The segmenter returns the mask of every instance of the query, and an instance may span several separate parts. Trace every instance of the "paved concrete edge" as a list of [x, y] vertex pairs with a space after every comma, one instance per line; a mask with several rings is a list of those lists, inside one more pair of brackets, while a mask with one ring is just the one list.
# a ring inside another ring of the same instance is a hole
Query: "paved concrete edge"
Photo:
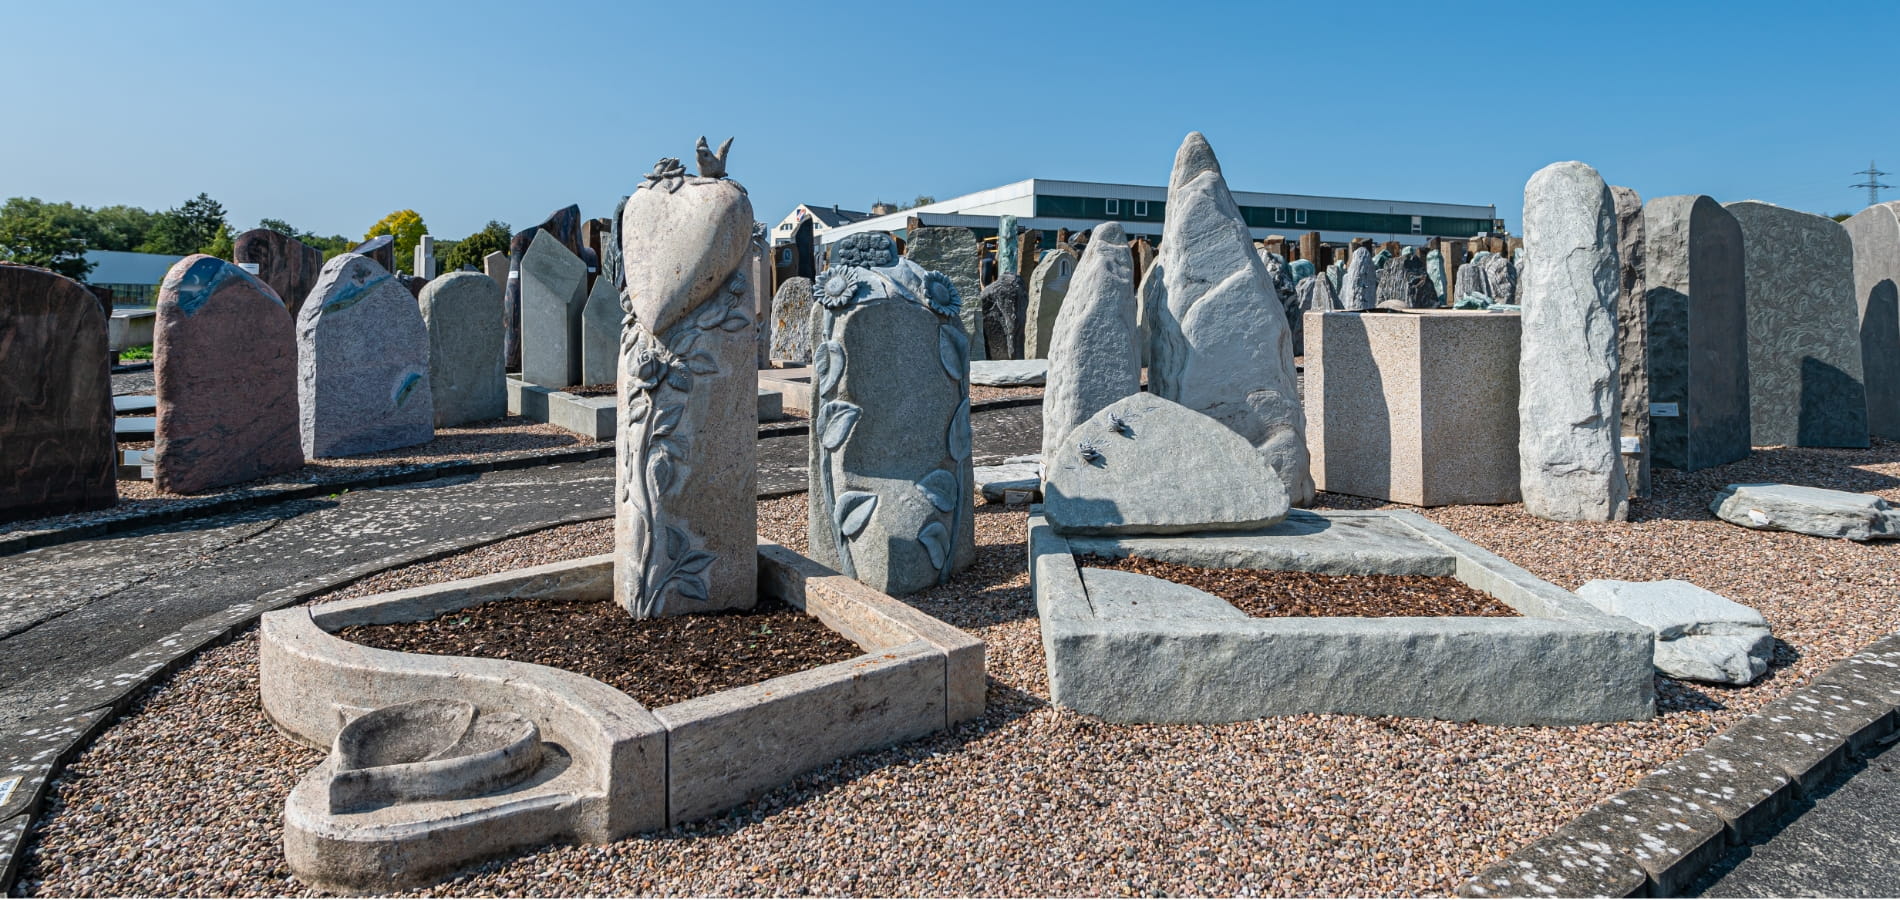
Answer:
[[[996, 398], [972, 403], [971, 408], [972, 413], [996, 410], [1041, 405], [1043, 399], [1042, 395], [1033, 396]], [[789, 423], [761, 425], [757, 434], [761, 438], [786, 437], [809, 434], [809, 420]]]
[[459, 460], [368, 470], [361, 476], [328, 482], [273, 486], [206, 498], [202, 503], [186, 500], [174, 506], [66, 526], [0, 536], [0, 557], [45, 547], [151, 526], [234, 512], [277, 503], [328, 495], [341, 491], [426, 481], [466, 474], [476, 474], [574, 462], [582, 462], [613, 455], [614, 444], [609, 442], [583, 447], [549, 451], [537, 451], [485, 460]]
[[1875, 641], [1711, 740], [1708, 744], [1650, 775], [1630, 789], [1602, 801], [1556, 831], [1521, 848], [1459, 887], [1459, 896], [1671, 896], [1695, 882], [1732, 849], [1778, 823], [1781, 814], [1900, 726], [1900, 631]]
[[200, 652], [230, 641], [252, 626], [262, 613], [284, 607], [390, 569], [435, 560], [497, 542], [560, 526], [613, 517], [611, 507], [585, 511], [538, 523], [477, 536], [440, 541], [412, 551], [349, 567], [315, 580], [300, 582], [259, 596], [252, 602], [238, 605], [199, 620], [162, 637], [125, 660], [129, 671], [114, 681], [120, 690], [112, 702], [55, 720], [35, 721], [8, 745], [0, 747], [0, 786], [15, 777], [21, 778], [0, 808], [0, 897], [10, 897], [34, 818], [40, 813], [51, 782], [64, 767], [118, 719], [150, 687], [181, 668]]

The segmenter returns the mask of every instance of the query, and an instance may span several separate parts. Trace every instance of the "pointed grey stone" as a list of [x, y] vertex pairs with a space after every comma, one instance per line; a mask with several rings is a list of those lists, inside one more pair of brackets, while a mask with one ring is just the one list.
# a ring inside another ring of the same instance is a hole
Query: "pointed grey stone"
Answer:
[[304, 456], [311, 458], [343, 457], [415, 445], [434, 438], [429, 336], [416, 300], [390, 273], [367, 257], [348, 252], [327, 262], [300, 313], [297, 324], [300, 421]]
[[1617, 254], [1618, 232], [1615, 203], [1595, 169], [1580, 162], [1559, 162], [1537, 171], [1525, 186], [1524, 231], [1526, 246], [1532, 249], [1524, 275], [1525, 301], [1521, 319], [1519, 374], [1519, 485], [1527, 513], [1540, 518], [1562, 521], [1615, 521], [1627, 518], [1627, 484], [1620, 452], [1616, 305], [1621, 282]]
[[[508, 414], [503, 357], [504, 309], [501, 286], [485, 275], [472, 272], [453, 272], [428, 282], [417, 303], [429, 334], [431, 381], [435, 427], [440, 428], [501, 418]], [[507, 255], [496, 253], [505, 265]]]
[[1752, 444], [1815, 447], [1865, 447], [1869, 445], [1858, 316], [1853, 297], [1853, 245], [1846, 229], [1832, 219], [1751, 200], [1724, 205], [1740, 225], [1744, 250]]
[[1369, 250], [1363, 246], [1352, 250], [1348, 266], [1343, 276], [1339, 292], [1342, 308], [1346, 310], [1360, 310], [1376, 308], [1377, 304], [1378, 273]]
[[1112, 222], [1097, 226], [1096, 237], [1085, 250], [1069, 283], [1069, 289], [1053, 328], [1046, 385], [1043, 400], [1043, 450], [1048, 455], [1063, 445], [1069, 431], [1109, 405], [1140, 390], [1140, 370], [1132, 262], [1120, 225]]
[[[1649, 322], [1649, 367], [1653, 464], [1691, 471], [1744, 459], [1751, 451], [1751, 435], [1743, 247], [1740, 227], [1735, 217], [1706, 195], [1681, 195], [1654, 199], [1645, 204], [1645, 277]], [[1657, 415], [1658, 405], [1673, 409], [1676, 415]]]
[[1064, 301], [1077, 261], [1076, 257], [1066, 250], [1060, 249], [1045, 254], [1034, 270], [1028, 287], [1030, 311], [1026, 318], [1025, 359], [1047, 359], [1052, 341], [1054, 325]]
[[536, 233], [520, 262], [521, 345], [522, 379], [528, 383], [553, 388], [563, 388], [579, 384], [581, 357], [581, 321], [586, 299], [586, 269], [584, 263], [552, 234], [545, 230]]
[[619, 293], [610, 278], [597, 277], [583, 307], [580, 345], [581, 371], [577, 385], [607, 385], [616, 383], [622, 333], [622, 326], [625, 316]]
[[1191, 134], [1179, 151], [1171, 178], [1163, 240], [1154, 267], [1155, 285], [1144, 284], [1145, 313], [1151, 321], [1149, 384], [1155, 394], [1212, 417], [1251, 443], [1284, 482], [1286, 493], [1297, 506], [1310, 503], [1314, 494], [1290, 336], [1285, 315], [1254, 248], [1249, 231], [1209, 149], [1199, 134]]
[[1900, 440], [1900, 200], [1874, 205], [1848, 219], [1844, 224], [1853, 241], [1856, 302], [1860, 317], [1859, 328], [1871, 434], [1889, 440]]

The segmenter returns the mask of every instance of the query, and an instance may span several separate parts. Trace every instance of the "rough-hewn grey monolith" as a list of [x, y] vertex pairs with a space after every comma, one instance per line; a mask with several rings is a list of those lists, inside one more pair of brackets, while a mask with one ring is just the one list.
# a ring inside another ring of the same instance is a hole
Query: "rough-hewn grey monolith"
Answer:
[[1348, 310], [1359, 310], [1376, 308], [1377, 301], [1378, 272], [1371, 253], [1366, 247], [1358, 247], [1352, 251], [1349, 262], [1338, 289], [1342, 308]]
[[772, 303], [772, 341], [771, 358], [801, 365], [809, 362], [813, 356], [810, 328], [812, 297], [812, 279], [794, 276], [783, 281], [774, 295]]
[[980, 298], [982, 293], [977, 240], [971, 229], [960, 227], [922, 227], [909, 231], [904, 254], [924, 270], [940, 272], [950, 279], [963, 301], [961, 309], [962, 322], [971, 344], [971, 359], [986, 359], [983, 310]]
[[1858, 311], [1863, 373], [1867, 396], [1868, 422], [1871, 435], [1890, 440], [1900, 440], [1900, 201], [1891, 201], [1866, 208], [1843, 223], [1853, 241], [1855, 294]]
[[1180, 149], [1171, 175], [1162, 245], [1143, 293], [1151, 326], [1149, 383], [1153, 393], [1210, 416], [1248, 440], [1280, 476], [1294, 505], [1307, 505], [1314, 495], [1290, 335], [1285, 316], [1212, 151], [1201, 133], [1190, 133]]
[[1644, 240], [1642, 202], [1636, 191], [1625, 187], [1611, 186], [1619, 223], [1618, 259], [1620, 272], [1620, 286], [1617, 306], [1618, 330], [1619, 391], [1625, 472], [1633, 497], [1647, 497], [1650, 493], [1650, 449], [1647, 317], [1647, 298], [1644, 286]]
[[1746, 458], [1751, 448], [1750, 407], [1743, 248], [1740, 227], [1735, 217], [1706, 195], [1681, 195], [1653, 199], [1645, 205], [1645, 278], [1649, 312], [1649, 367], [1653, 464], [1690, 472]]
[[1140, 365], [1132, 257], [1118, 223], [1110, 222], [1096, 227], [1096, 236], [1083, 255], [1069, 281], [1068, 291], [1052, 330], [1047, 378], [1044, 392], [1042, 446], [1047, 455], [1063, 445], [1069, 431], [1109, 405], [1140, 390]]
[[1519, 481], [1526, 512], [1540, 518], [1562, 521], [1613, 521], [1627, 518], [1628, 488], [1620, 452], [1617, 302], [1620, 284], [1617, 248], [1619, 234], [1614, 200], [1597, 171], [1581, 162], [1559, 162], [1538, 170], [1526, 184], [1523, 226], [1528, 255], [1522, 281], [1524, 288], [1519, 365]]
[[1058, 250], [1048, 254], [1037, 264], [1029, 284], [1029, 311], [1025, 318], [1025, 359], [1048, 359], [1053, 337], [1053, 329], [1066, 296], [1077, 261], [1074, 255], [1065, 250]]
[[1745, 259], [1752, 443], [1759, 446], [1864, 447], [1869, 445], [1857, 307], [1853, 299], [1853, 245], [1846, 229], [1830, 218], [1751, 200], [1724, 205], [1740, 224]]

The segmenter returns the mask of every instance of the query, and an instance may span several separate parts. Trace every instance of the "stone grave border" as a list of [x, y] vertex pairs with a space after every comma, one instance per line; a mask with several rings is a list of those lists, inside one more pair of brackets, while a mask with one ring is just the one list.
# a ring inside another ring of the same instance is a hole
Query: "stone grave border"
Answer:
[[588, 461], [614, 455], [612, 442], [580, 447], [529, 451], [482, 460], [450, 460], [364, 469], [361, 473], [318, 482], [301, 482], [269, 485], [189, 498], [158, 509], [126, 511], [117, 515], [102, 515], [82, 523], [0, 535], [0, 558], [34, 549], [161, 524], [237, 511], [283, 502], [331, 495], [341, 491], [420, 482], [455, 476]]
[[803, 610], [863, 651], [850, 659], [650, 709], [624, 693], [572, 672], [512, 660], [463, 658], [374, 649], [335, 636], [351, 625], [422, 621], [482, 603], [520, 597], [601, 598], [612, 595], [612, 553], [397, 591], [265, 613], [258, 631], [263, 712], [289, 737], [327, 752], [350, 713], [431, 698], [447, 698], [526, 714], [572, 758], [572, 767], [553, 782], [526, 785], [503, 796], [400, 804], [362, 813], [331, 814], [326, 806], [334, 756], [306, 774], [287, 802], [286, 849], [299, 876], [321, 889], [343, 892], [426, 885], [477, 861], [550, 841], [600, 843], [715, 816], [839, 758], [937, 733], [983, 713], [987, 685], [982, 641], [776, 544], [759, 540], [759, 593]]
[[1605, 799], [1555, 831], [1526, 845], [1463, 884], [1456, 893], [1465, 897], [1518, 896], [1583, 897], [1675, 896], [1692, 885], [1732, 850], [1775, 828], [1786, 813], [1802, 811], [1819, 789], [1900, 729], [1900, 631], [1881, 638], [1821, 673], [1807, 685], [1780, 697], [1695, 750], [1642, 779], [1636, 786]]
[[[529, 383], [510, 375], [506, 381], [507, 412], [537, 422], [548, 424], [601, 441], [611, 442], [617, 438], [617, 397], [582, 397], [568, 392]], [[758, 391], [758, 420], [762, 422], [783, 418], [783, 398], [778, 392], [761, 387]]]
[[41, 811], [51, 781], [103, 732], [117, 722], [148, 688], [179, 670], [200, 652], [229, 642], [247, 631], [264, 612], [289, 606], [393, 568], [436, 560], [539, 531], [614, 516], [611, 508], [597, 508], [530, 525], [441, 541], [403, 553], [353, 566], [321, 578], [290, 585], [198, 620], [159, 638], [125, 659], [123, 671], [109, 680], [75, 686], [89, 696], [70, 696], [24, 724], [25, 731], [0, 735], [0, 792], [8, 795], [0, 800], [0, 897], [11, 893], [32, 822]]
[[[1037, 507], [1029, 518], [1029, 562], [1054, 703], [1117, 722], [1223, 722], [1299, 714], [1400, 715], [1510, 725], [1562, 725], [1647, 719], [1654, 715], [1652, 631], [1607, 613], [1412, 512], [1293, 510], [1284, 524], [1260, 531], [1182, 535], [1059, 535]], [[1075, 556], [1091, 553], [1114, 557], [1137, 554], [1192, 565], [1289, 570], [1351, 575], [1383, 574], [1451, 576], [1515, 609], [1520, 617], [1272, 618], [1232, 617], [1232, 607], [1209, 599], [1223, 614], [1136, 615], [1130, 612], [1148, 597], [1127, 591], [1091, 594]]]

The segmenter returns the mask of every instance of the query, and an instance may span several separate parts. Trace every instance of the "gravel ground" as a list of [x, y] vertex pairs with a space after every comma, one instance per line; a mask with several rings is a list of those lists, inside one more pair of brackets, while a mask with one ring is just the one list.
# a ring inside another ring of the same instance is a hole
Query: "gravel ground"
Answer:
[[1023, 397], [1041, 397], [1045, 388], [1041, 386], [1028, 386], [1006, 387], [979, 385], [970, 385], [970, 400], [974, 403], [990, 400]]
[[[344, 458], [311, 460], [303, 467], [292, 472], [191, 495], [160, 492], [150, 480], [118, 480], [119, 504], [104, 510], [0, 523], [0, 533], [56, 528], [82, 524], [95, 519], [197, 501], [222, 494], [280, 484], [315, 483], [357, 477], [370, 470], [458, 460], [474, 461], [500, 458], [521, 453], [552, 450], [595, 444], [595, 440], [561, 428], [519, 417], [507, 418], [436, 430], [436, 438], [424, 444]], [[120, 442], [119, 450], [149, 449], [153, 442]]]
[[[1515, 728], [1394, 718], [1299, 716], [1217, 726], [1122, 726], [1050, 707], [1040, 640], [1024, 569], [1025, 515], [990, 504], [978, 507], [979, 557], [970, 572], [907, 601], [986, 640], [991, 680], [987, 714], [944, 735], [835, 762], [724, 818], [602, 846], [558, 846], [482, 866], [430, 890], [430, 895], [855, 895], [1438, 894], [1686, 751], [1875, 638], [1900, 626], [1900, 542], [1872, 546], [1741, 529], [1713, 519], [1702, 506], [1727, 481], [1778, 480], [1870, 491], [1900, 502], [1900, 444], [1884, 443], [1869, 451], [1774, 450], [1726, 468], [1695, 474], [1658, 473], [1656, 499], [1638, 505], [1633, 524], [1557, 524], [1527, 518], [1518, 506], [1429, 509], [1428, 517], [1569, 589], [1590, 578], [1684, 578], [1761, 609], [1782, 641], [1772, 674], [1748, 689], [1693, 686], [1659, 678], [1661, 715], [1652, 721], [1563, 728]], [[146, 697], [59, 777], [17, 889], [31, 895], [307, 894], [282, 865], [279, 823], [284, 795], [319, 756], [275, 734], [257, 709], [255, 638], [206, 652]], [[561, 528], [368, 580], [340, 593], [355, 594], [599, 552], [612, 540], [607, 522]], [[795, 548], [803, 547], [804, 496], [761, 502], [761, 531]], [[1322, 506], [1366, 508], [1369, 502], [1322, 494]]]

